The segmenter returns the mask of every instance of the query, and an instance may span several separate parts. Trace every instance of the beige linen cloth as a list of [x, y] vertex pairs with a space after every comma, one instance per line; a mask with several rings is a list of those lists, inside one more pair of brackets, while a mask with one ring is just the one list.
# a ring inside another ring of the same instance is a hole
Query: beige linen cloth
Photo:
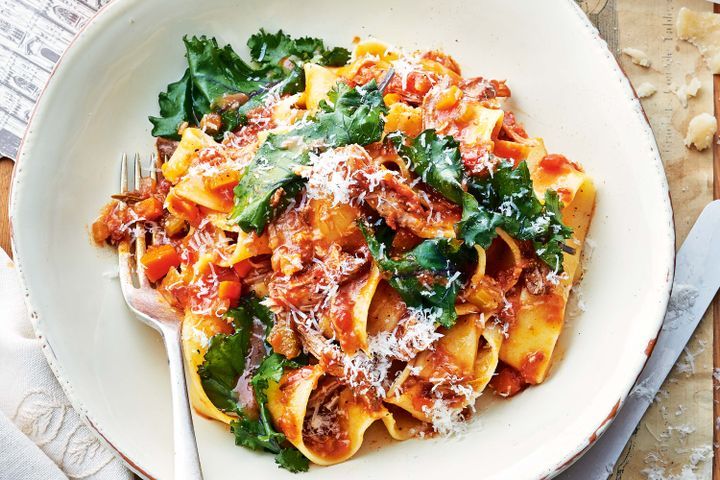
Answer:
[[48, 365], [28, 318], [16, 270], [7, 254], [0, 248], [0, 480], [46, 480], [69, 479], [110, 480], [129, 480], [134, 477], [81, 420], [70, 404]]

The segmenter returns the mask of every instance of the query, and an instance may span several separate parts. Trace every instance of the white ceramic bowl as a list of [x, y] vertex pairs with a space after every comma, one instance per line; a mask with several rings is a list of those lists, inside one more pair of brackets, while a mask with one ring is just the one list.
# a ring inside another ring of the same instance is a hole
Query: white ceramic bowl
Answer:
[[[585, 313], [568, 325], [561, 341], [561, 354], [547, 382], [508, 401], [490, 402], [464, 438], [382, 443], [376, 431], [354, 459], [338, 466], [312, 469], [306, 478], [428, 478], [431, 474], [453, 479], [468, 472], [481, 479], [537, 479], [555, 474], [587, 444], [630, 388], [645, 361], [647, 343], [656, 337], [665, 308], [673, 271], [674, 235], [666, 182], [654, 138], [629, 83], [596, 32], [572, 0], [548, 2], [513, 0], [414, 0], [349, 2], [272, 0], [166, 1], [115, 0], [90, 23], [64, 56], [45, 91], [30, 124], [18, 162], [11, 199], [14, 248], [37, 334], [44, 340], [48, 359], [76, 409], [135, 470], [148, 477], [172, 478], [171, 412], [166, 364], [158, 335], [129, 316], [116, 281], [102, 277], [115, 266], [114, 252], [93, 247], [86, 228], [118, 184], [118, 159], [121, 152], [150, 152], [153, 142], [147, 115], [157, 113], [157, 94], [184, 71], [182, 34], [209, 34], [245, 53], [244, 41], [260, 27], [322, 37], [332, 44], [349, 45], [353, 36], [372, 35], [405, 47], [442, 48], [456, 57], [466, 74], [508, 79], [516, 112], [531, 134], [543, 136], [550, 151], [561, 152], [583, 164], [598, 184], [598, 204], [590, 235], [596, 245], [584, 282]], [[198, 417], [195, 422], [206, 479], [290, 477], [274, 465], [271, 457], [233, 446], [233, 438], [223, 425]]]

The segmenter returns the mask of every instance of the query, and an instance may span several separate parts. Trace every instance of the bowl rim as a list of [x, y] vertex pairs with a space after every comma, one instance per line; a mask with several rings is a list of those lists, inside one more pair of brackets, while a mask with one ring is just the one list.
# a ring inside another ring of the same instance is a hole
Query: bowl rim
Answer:
[[[44, 107], [44, 95], [55, 87], [56, 73], [67, 59], [78, 55], [91, 33], [98, 32], [102, 23], [112, 22], [127, 9], [141, 0], [116, 0], [103, 6], [89, 18], [60, 56], [38, 96], [19, 146], [17, 157], [11, 178], [9, 209], [11, 248], [25, 302], [33, 329], [52, 372], [61, 386], [68, 400], [84, 424], [96, 433], [103, 444], [133, 472], [143, 478], [154, 480], [147, 468], [136, 463], [108, 438], [101, 427], [74, 392], [70, 381], [63, 377], [63, 369], [54, 353], [48, 338], [43, 334], [40, 316], [34, 307], [25, 276], [14, 224], [15, 213], [18, 208], [23, 176], [22, 167], [28, 152], [29, 139], [37, 113]], [[584, 35], [589, 35], [595, 48], [601, 51], [606, 64], [626, 91], [651, 149], [655, 168], [663, 192], [662, 213], [666, 218], [668, 228], [666, 241], [669, 247], [663, 260], [667, 269], [665, 288], [658, 292], [662, 297], [653, 315], [646, 316], [655, 319], [658, 328], [651, 329], [656, 333], [648, 341], [648, 348], [656, 339], [660, 332], [672, 288], [676, 258], [674, 217], [670, 192], [664, 167], [657, 143], [646, 113], [626, 73], [586, 14], [574, 0], [564, 0], [564, 4], [576, 14]], [[587, 451], [607, 429], [622, 406], [637, 378], [647, 362], [652, 349], [645, 348], [645, 361], [635, 366], [632, 381], [621, 391], [621, 395], [615, 404], [607, 406], [608, 416], [593, 432], [588, 432], [587, 438], [566, 454], [564, 458], [554, 465], [547, 467], [547, 474], [540, 476], [538, 480], [551, 479], [569, 467]]]

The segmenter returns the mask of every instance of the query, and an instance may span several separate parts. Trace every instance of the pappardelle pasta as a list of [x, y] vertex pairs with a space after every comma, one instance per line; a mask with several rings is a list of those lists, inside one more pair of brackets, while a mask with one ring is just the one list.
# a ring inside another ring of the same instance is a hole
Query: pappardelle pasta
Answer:
[[507, 398], [545, 380], [563, 323], [570, 288], [579, 275], [580, 254], [594, 208], [595, 189], [580, 165], [559, 154], [548, 154], [541, 138], [529, 136], [514, 114], [503, 107], [511, 93], [505, 81], [463, 76], [454, 58], [440, 51], [408, 51], [371, 39], [355, 39], [353, 50], [326, 47], [322, 40], [261, 31], [249, 38], [250, 62], [207, 37], [185, 37], [188, 67], [183, 77], [159, 95], [160, 117], [151, 117], [161, 175], [157, 181], [146, 179], [138, 190], [113, 196], [91, 228], [96, 242], [117, 245], [132, 239], [135, 224], [144, 223], [155, 239], [140, 261], [161, 297], [183, 313], [182, 338], [192, 405], [203, 416], [229, 424], [237, 445], [273, 453], [280, 467], [305, 472], [309, 464], [330, 465], [349, 459], [359, 450], [367, 427], [380, 420], [394, 440], [461, 432], [473, 414], [475, 401], [485, 391]]

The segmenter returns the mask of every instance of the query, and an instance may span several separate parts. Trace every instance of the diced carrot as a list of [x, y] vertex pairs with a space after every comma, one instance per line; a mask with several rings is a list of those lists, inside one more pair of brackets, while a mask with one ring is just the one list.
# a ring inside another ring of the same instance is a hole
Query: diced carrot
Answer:
[[252, 265], [248, 259], [239, 262], [233, 265], [233, 267], [239, 278], [244, 278], [247, 274], [252, 268]]
[[228, 300], [232, 302], [239, 299], [241, 294], [241, 283], [237, 281], [233, 281], [220, 281], [218, 288], [218, 296], [219, 298]]
[[229, 170], [210, 177], [204, 177], [204, 181], [206, 188], [213, 191], [232, 187], [234, 187], [239, 181], [240, 176], [238, 171]]
[[91, 231], [93, 239], [96, 243], [100, 244], [106, 241], [106, 240], [110, 235], [111, 233], [109, 228], [105, 222], [105, 218], [101, 217], [92, 224]]
[[399, 102], [401, 99], [400, 95], [396, 93], [389, 93], [384, 96], [383, 99], [386, 106], [389, 106]]
[[167, 244], [162, 245], [156, 245], [149, 247], [141, 259], [141, 263], [144, 265], [147, 278], [151, 281], [155, 282], [165, 276], [171, 268], [176, 267], [180, 265], [181, 260], [174, 246]]
[[543, 169], [549, 172], [554, 172], [558, 173], [564, 171], [566, 168], [571, 166], [570, 162], [564, 155], [558, 154], [549, 154], [540, 159], [539, 166]]
[[178, 196], [171, 190], [166, 199], [166, 204], [169, 211], [173, 214], [183, 219], [188, 221], [191, 225], [196, 226], [199, 224], [200, 218], [200, 212], [197, 205]]
[[147, 220], [152, 221], [160, 219], [163, 214], [163, 206], [161, 201], [152, 195], [151, 197], [134, 204], [132, 208], [137, 215]]
[[494, 143], [494, 149], [493, 153], [498, 157], [505, 158], [510, 158], [517, 161], [515, 163], [525, 160], [529, 154], [531, 148], [526, 145], [516, 142], [501, 140], [496, 140]]
[[448, 88], [448, 89], [441, 93], [436, 104], [436, 108], [440, 110], [446, 110], [452, 108], [459, 102], [463, 95], [463, 92], [457, 86], [453, 85]]

